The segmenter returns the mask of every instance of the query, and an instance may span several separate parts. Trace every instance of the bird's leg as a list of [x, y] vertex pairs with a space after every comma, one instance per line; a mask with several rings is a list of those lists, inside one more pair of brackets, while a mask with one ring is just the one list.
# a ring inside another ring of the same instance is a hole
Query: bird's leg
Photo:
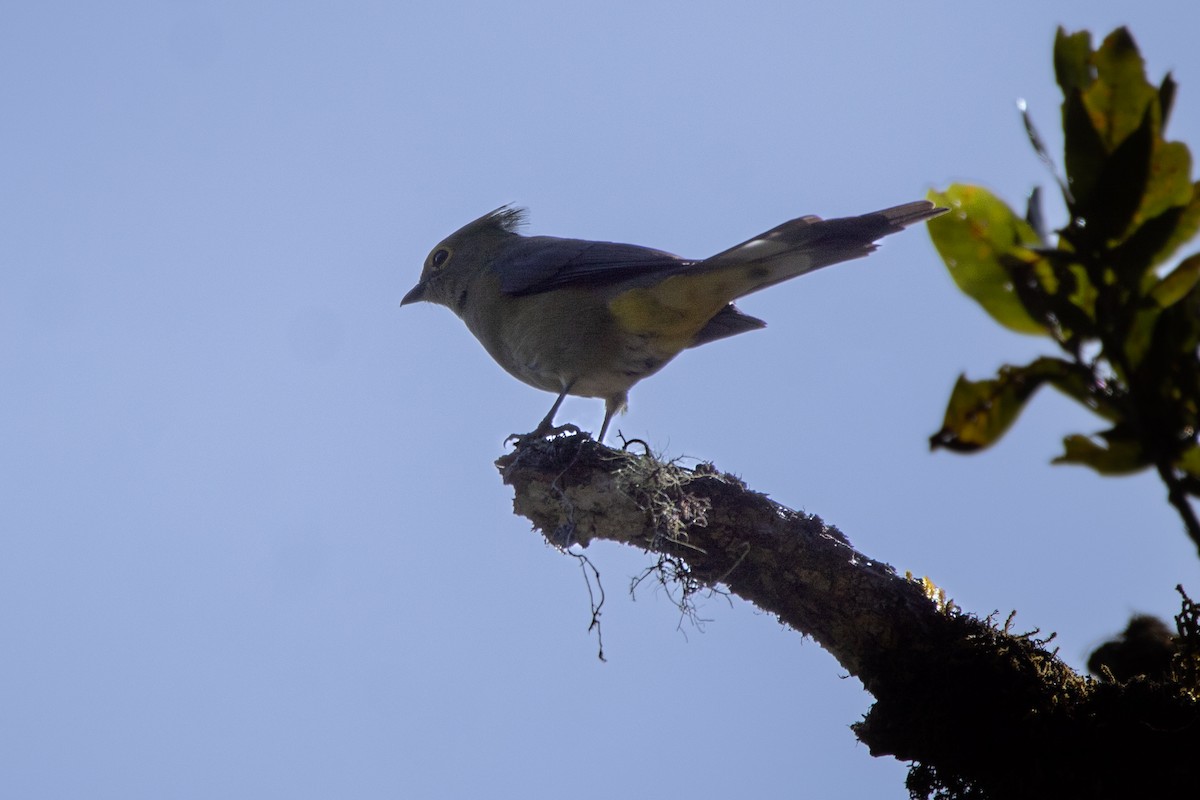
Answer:
[[601, 444], [603, 443], [608, 427], [615, 410], [606, 403], [606, 413], [598, 436], [596, 441]]
[[605, 406], [606, 412], [599, 435], [596, 440], [598, 443], [602, 444], [611, 421], [617, 412], [623, 410], [627, 404], [627, 394], [623, 393], [620, 395], [606, 398]]
[[515, 441], [519, 444], [522, 440], [536, 438], [543, 438], [556, 435], [560, 433], [579, 433], [579, 428], [572, 424], [566, 424], [559, 426], [553, 426], [554, 417], [574, 382], [566, 385], [555, 401], [547, 414], [538, 425], [534, 431], [526, 434], [512, 434], [505, 439], [505, 444], [511, 441]]
[[550, 429], [553, 424], [553, 419], [572, 385], [568, 384], [557, 397], [547, 414], [539, 424], [536, 430], [540, 431]]

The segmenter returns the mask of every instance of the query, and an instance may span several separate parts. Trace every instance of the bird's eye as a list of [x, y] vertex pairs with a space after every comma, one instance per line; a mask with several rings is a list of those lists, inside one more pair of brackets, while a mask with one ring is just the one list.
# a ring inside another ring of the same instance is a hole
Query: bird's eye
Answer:
[[436, 251], [431, 258], [431, 265], [435, 268], [441, 268], [450, 257], [450, 250], [443, 248]]

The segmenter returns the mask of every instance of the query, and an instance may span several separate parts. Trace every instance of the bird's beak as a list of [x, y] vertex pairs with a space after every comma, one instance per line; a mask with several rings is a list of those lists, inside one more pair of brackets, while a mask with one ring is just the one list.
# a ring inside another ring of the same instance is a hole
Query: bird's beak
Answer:
[[424, 297], [426, 286], [423, 281], [412, 288], [402, 299], [400, 304], [401, 306], [412, 303], [422, 301]]

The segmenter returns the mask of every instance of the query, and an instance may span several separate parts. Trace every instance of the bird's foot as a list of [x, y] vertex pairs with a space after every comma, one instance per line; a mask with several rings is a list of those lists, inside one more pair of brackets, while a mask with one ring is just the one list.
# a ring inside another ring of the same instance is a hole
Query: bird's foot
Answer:
[[504, 441], [504, 446], [511, 442], [518, 446], [529, 440], [550, 438], [562, 434], [578, 434], [582, 431], [574, 424], [567, 423], [559, 426], [543, 424], [533, 431], [525, 434], [510, 434]]

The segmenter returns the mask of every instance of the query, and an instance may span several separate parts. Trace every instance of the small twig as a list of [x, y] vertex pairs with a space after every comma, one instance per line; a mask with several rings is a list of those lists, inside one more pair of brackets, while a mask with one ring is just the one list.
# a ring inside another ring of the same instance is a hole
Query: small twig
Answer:
[[[606, 599], [599, 572], [595, 566], [585, 554], [563, 551], [578, 560], [585, 579], [591, 610], [591, 621], [588, 627], [589, 634], [594, 628], [596, 632], [598, 645], [598, 657], [600, 661], [606, 662], [603, 648], [602, 627], [600, 617]], [[599, 602], [597, 602], [592, 586], [593, 576], [595, 580], [596, 590], [599, 594]]]
[[1200, 520], [1197, 516], [1188, 498], [1186, 489], [1170, 464], [1160, 460], [1156, 465], [1157, 470], [1168, 490], [1168, 499], [1170, 503], [1179, 513], [1188, 535], [1200, 549]]
[[650, 446], [645, 440], [638, 438], [626, 439], [618, 431], [618, 435], [622, 437], [622, 450], [628, 452], [631, 446], [637, 444], [641, 445], [644, 449], [644, 455], [647, 457], [652, 457], [652, 452]]

